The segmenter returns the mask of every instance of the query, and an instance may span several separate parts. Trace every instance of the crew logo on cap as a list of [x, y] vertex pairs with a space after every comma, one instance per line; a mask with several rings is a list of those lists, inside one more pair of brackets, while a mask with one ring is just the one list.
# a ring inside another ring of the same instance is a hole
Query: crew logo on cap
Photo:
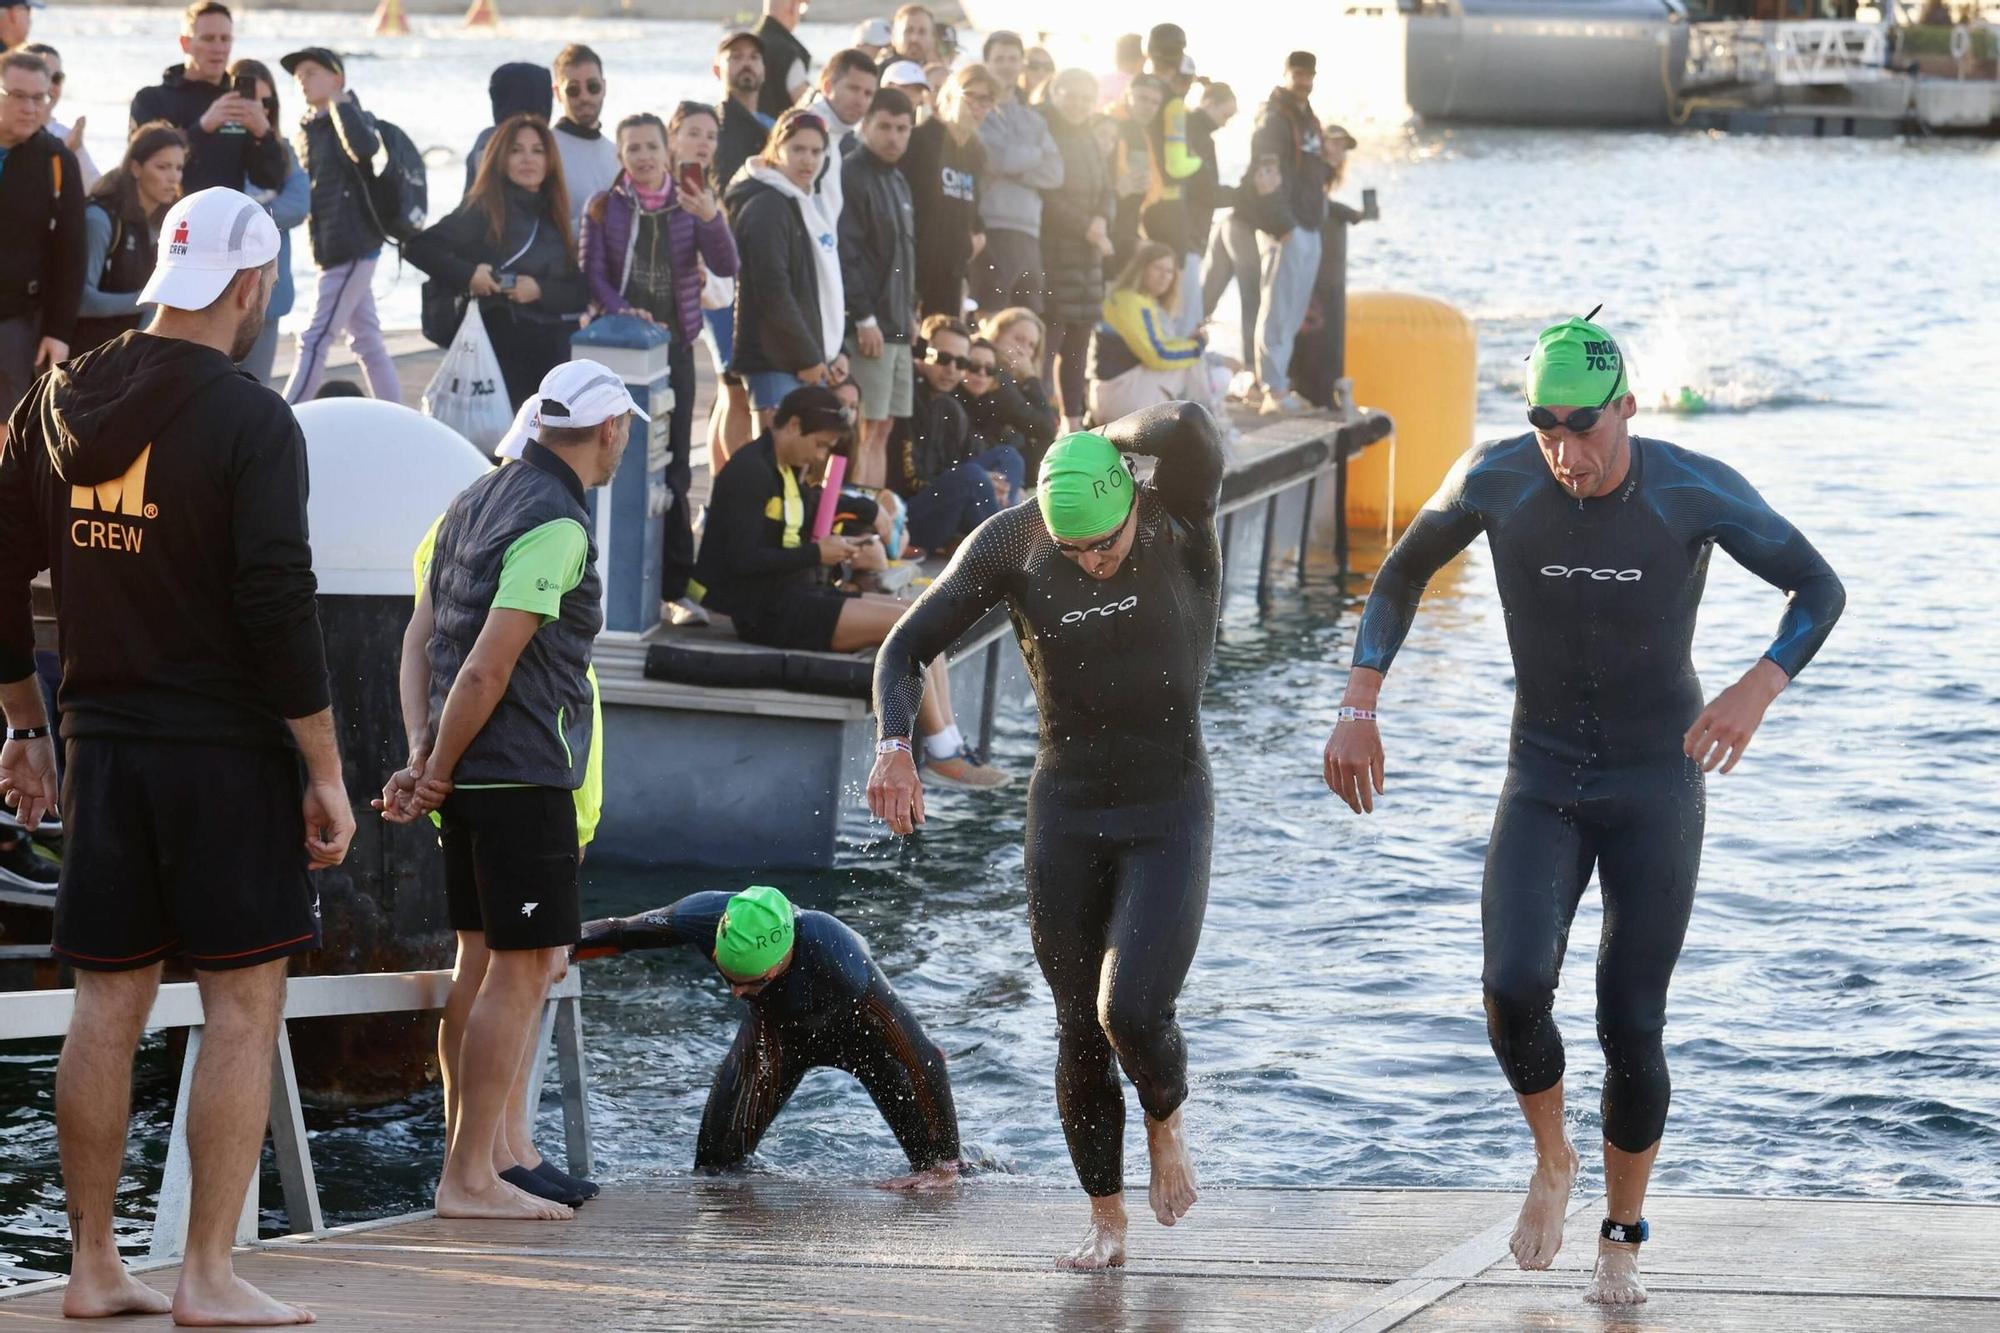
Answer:
[[181, 198], [167, 212], [154, 268], [137, 301], [182, 310], [202, 310], [213, 304], [239, 272], [263, 268], [277, 258], [281, 244], [278, 228], [264, 208], [241, 191], [223, 187], [212, 187]]
[[188, 222], [184, 219], [177, 224], [172, 235], [168, 249], [168, 254], [176, 256], [184, 256], [187, 252], [189, 231]]

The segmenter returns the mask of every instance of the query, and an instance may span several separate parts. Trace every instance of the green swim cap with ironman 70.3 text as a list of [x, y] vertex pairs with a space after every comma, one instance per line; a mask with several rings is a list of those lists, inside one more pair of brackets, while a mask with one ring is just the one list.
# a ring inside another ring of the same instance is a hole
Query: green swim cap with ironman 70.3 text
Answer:
[[733, 978], [746, 981], [758, 978], [778, 964], [792, 947], [794, 938], [794, 911], [788, 899], [776, 887], [752, 886], [732, 896], [718, 925], [715, 948], [715, 962]]
[[1620, 348], [1605, 329], [1586, 318], [1571, 318], [1542, 330], [1529, 362], [1526, 386], [1527, 401], [1532, 406], [1597, 408], [1627, 390], [1626, 369]]
[[1058, 541], [1101, 536], [1121, 527], [1129, 514], [1134, 500], [1134, 482], [1118, 448], [1102, 435], [1092, 432], [1076, 432], [1054, 441], [1042, 460], [1037, 487], [1037, 501], [1049, 531]]

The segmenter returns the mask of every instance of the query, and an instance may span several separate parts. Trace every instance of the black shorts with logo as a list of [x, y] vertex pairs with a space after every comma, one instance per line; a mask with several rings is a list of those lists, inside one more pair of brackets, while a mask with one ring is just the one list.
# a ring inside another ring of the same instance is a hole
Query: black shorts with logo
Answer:
[[316, 948], [320, 945], [319, 900], [308, 876], [299, 760], [291, 750], [121, 738], [80, 737], [67, 741], [60, 805], [66, 832], [51, 951], [80, 970], [132, 970], [175, 956], [204, 971], [252, 966]]
[[506, 950], [564, 947], [577, 943], [581, 933], [575, 796], [571, 791], [545, 786], [457, 788], [442, 806], [440, 844], [444, 853], [449, 921], [454, 932], [483, 932], [489, 949]]

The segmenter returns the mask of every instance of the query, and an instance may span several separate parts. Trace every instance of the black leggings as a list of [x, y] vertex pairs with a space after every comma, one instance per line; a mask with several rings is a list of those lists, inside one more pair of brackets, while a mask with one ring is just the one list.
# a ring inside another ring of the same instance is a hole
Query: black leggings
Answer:
[[1059, 1033], [1057, 1105], [1077, 1176], [1089, 1195], [1097, 1198], [1122, 1191], [1125, 1102], [1113, 1056], [1133, 1083], [1147, 1115], [1164, 1121], [1187, 1097], [1185, 1044], [1175, 1014], [1177, 998], [1198, 944], [1207, 895], [1213, 813], [1208, 778], [1196, 770], [1179, 798], [1140, 805], [1107, 805], [1065, 800], [1063, 782], [1039, 771], [1031, 787], [1026, 828], [1026, 868], [1031, 930], [1036, 957], [1054, 996]]
[[1604, 1138], [1621, 1151], [1639, 1153], [1660, 1140], [1672, 1090], [1662, 1046], [1667, 991], [1689, 922], [1699, 865], [1705, 814], [1704, 780], [1696, 764], [1681, 755], [1616, 770], [1580, 769], [1517, 744], [1493, 825], [1483, 886], [1484, 996], [1492, 1047], [1514, 1091], [1525, 1095], [1545, 1091], [1564, 1077], [1565, 1053], [1551, 1010], [1573, 916], [1595, 865], [1605, 906], [1597, 963], [1597, 1033], [1606, 1061], [1602, 1116]]
[[1089, 347], [1095, 325], [1090, 322], [1067, 322], [1056, 325], [1050, 334], [1055, 376], [1061, 413], [1066, 418], [1082, 419], [1087, 411], [1087, 371]]
[[695, 553], [689, 497], [691, 486], [691, 436], [697, 386], [692, 344], [676, 336], [669, 348], [669, 384], [675, 400], [669, 423], [669, 448], [665, 480], [673, 495], [664, 518], [660, 598], [666, 602], [684, 597], [694, 569]]
[[737, 1165], [753, 1151], [807, 1071], [821, 1067], [842, 1068], [863, 1084], [896, 1137], [913, 1170], [922, 1171], [959, 1159], [960, 1149], [955, 1109], [943, 1052], [929, 1041], [915, 1018], [887, 988], [871, 987], [853, 1007], [852, 1023], [843, 1030], [802, 1035], [783, 1023], [764, 1021], [754, 1014], [745, 1020], [716, 1074], [700, 1125], [695, 1168], [712, 1171]]

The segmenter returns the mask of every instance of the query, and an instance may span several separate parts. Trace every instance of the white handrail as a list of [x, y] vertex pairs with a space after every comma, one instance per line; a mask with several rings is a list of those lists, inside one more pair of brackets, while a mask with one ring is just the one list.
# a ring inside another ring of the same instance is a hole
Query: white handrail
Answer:
[[[286, 1002], [273, 1053], [269, 1126], [283, 1188], [288, 1223], [295, 1233], [318, 1233], [325, 1229], [304, 1125], [287, 1024], [292, 1019], [429, 1011], [443, 1007], [451, 982], [450, 970], [289, 978]], [[183, 1252], [191, 1186], [186, 1119], [191, 1081], [204, 1033], [204, 1016], [196, 983], [162, 984], [145, 1029], [189, 1028], [151, 1244], [151, 1258], [162, 1262]], [[550, 989], [539, 1031], [529, 1105], [538, 1104], [548, 1050], [555, 1046], [562, 1094], [566, 1154], [571, 1173], [588, 1177], [593, 1167], [582, 1044], [580, 975], [573, 967]], [[0, 1042], [64, 1036], [75, 1010], [74, 989], [0, 992]], [[256, 1240], [259, 1180], [253, 1174], [238, 1225], [238, 1241]]]

